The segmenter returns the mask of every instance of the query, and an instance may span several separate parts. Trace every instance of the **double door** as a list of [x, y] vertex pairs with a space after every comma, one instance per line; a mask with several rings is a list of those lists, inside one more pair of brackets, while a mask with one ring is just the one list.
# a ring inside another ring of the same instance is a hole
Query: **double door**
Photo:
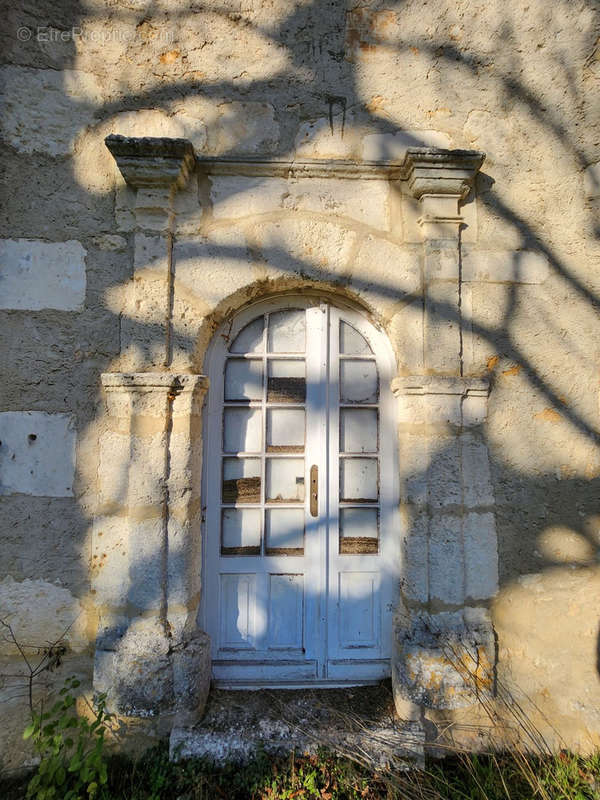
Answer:
[[391, 360], [386, 337], [359, 314], [316, 299], [294, 298], [247, 310], [217, 334], [210, 360], [211, 385], [206, 419], [203, 623], [212, 640], [213, 677], [221, 686], [333, 685], [374, 681], [389, 674], [392, 613], [398, 581], [398, 529], [393, 408], [389, 392]]

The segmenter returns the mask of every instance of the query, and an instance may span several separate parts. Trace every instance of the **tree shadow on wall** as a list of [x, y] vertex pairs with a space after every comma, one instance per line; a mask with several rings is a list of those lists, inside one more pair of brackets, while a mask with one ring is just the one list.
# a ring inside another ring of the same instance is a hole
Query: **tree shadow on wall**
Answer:
[[[180, 8], [166, 14], [158, 3], [110, 9], [111, 28], [135, 31], [135, 38], [123, 50], [122, 70], [115, 79], [109, 56], [122, 45], [111, 43], [102, 80], [109, 84], [108, 98], [98, 101], [93, 91], [72, 91], [77, 74], [55, 72], [91, 66], [84, 53], [92, 40], [74, 36], [53, 43], [51, 31], [106, 29], [98, 14], [75, 2], [29, 8], [12, 7], [2, 33], [7, 61], [12, 61], [7, 84], [18, 86], [23, 70], [45, 69], [57, 80], [56, 107], [23, 104], [21, 126], [9, 131], [3, 161], [11, 192], [6, 198], [7, 235], [56, 241], [73, 238], [83, 241], [89, 254], [86, 309], [80, 313], [8, 311], [5, 364], [12, 381], [4, 387], [7, 409], [36, 408], [74, 413], [78, 424], [94, 441], [101, 406], [100, 373], [112, 369], [120, 350], [121, 305], [113, 299], [130, 280], [131, 232], [114, 233], [113, 190], [99, 190], [86, 175], [86, 163], [77, 149], [75, 159], [66, 158], [57, 133], [35, 134], [45, 126], [44, 114], [56, 113], [72, 122], [73, 138], [107, 121], [118, 126], [127, 110], [160, 109], [172, 116], [173, 104], [199, 97], [216, 107], [236, 100], [229, 117], [206, 124], [206, 141], [229, 141], [220, 151], [224, 157], [241, 153], [248, 144], [245, 102], [273, 104], [280, 131], [279, 158], [294, 158], [296, 133], [305, 120], [326, 120], [336, 141], [344, 142], [362, 125], [369, 133], [388, 134], [415, 127], [415, 114], [408, 103], [405, 118], [397, 116], [398, 100], [390, 112], [378, 111], [387, 98], [368, 92], [368, 60], [385, 51], [400, 71], [432, 74], [434, 105], [463, 85], [476, 93], [491, 85], [498, 107], [508, 117], [518, 111], [552, 141], [560, 161], [572, 165], [569, 180], [598, 156], [580, 133], [591, 113], [586, 92], [593, 75], [578, 83], [567, 43], [555, 55], [553, 67], [566, 79], [565, 103], [558, 105], [523, 75], [519, 25], [506, 6], [485, 48], [461, 42], [454, 32], [422, 30], [411, 5], [355, 7], [339, 1], [328, 6], [309, 2], [280, 19], [255, 22], [236, 10]], [[521, 391], [532, 392], [546, 404], [548, 426], [555, 417], [591, 451], [598, 448], [597, 406], [582, 399], [575, 379], [567, 390], [556, 366], [548, 367], [547, 349], [560, 351], [573, 376], [593, 373], [593, 358], [577, 333], [552, 305], [556, 299], [520, 282], [500, 289], [498, 313], [490, 319], [474, 311], [472, 319], [440, 304], [434, 312], [445, 320], [459, 321], [466, 336], [473, 336], [479, 356], [472, 361], [477, 372], [483, 372], [486, 353], [497, 371], [520, 369]], [[523, 574], [544, 574], [555, 564], [546, 554], [534, 555], [547, 528], [566, 528], [596, 548], [591, 530], [598, 513], [597, 454], [587, 476], [568, 472], [555, 479], [547, 467], [527, 472], [515, 467], [507, 451], [491, 442], [502, 589]], [[585, 318], [598, 309], [598, 295], [540, 219], [530, 219], [487, 174], [478, 178], [477, 198], [514, 250], [528, 249], [547, 257], [554, 291], [576, 305]], [[169, 25], [182, 35], [200, 19], [199, 45], [216, 54], [210, 26], [223, 23], [233, 38], [237, 29], [249, 30], [282, 58], [271, 72], [258, 77], [204, 78], [199, 70], [187, 69], [178, 38], [161, 53], [151, 50], [151, 31]], [[43, 533], [44, 557], [54, 548], [48, 534], [65, 540], [88, 526], [95, 510], [86, 475], [80, 477], [75, 505], [65, 500], [64, 525], [55, 522], [56, 503], [28, 498], [38, 518], [23, 514], [22, 497], [5, 502], [7, 526], [15, 533], [7, 568], [20, 577], [48, 577], [44, 559], [23, 555], [20, 542], [31, 540], [31, 528]], [[360, 295], [361, 287], [388, 297], [397, 287], [358, 276], [345, 286], [338, 275], [280, 247], [251, 250], [216, 246], [219, 257], [247, 264], [249, 258], [276, 265], [296, 283], [308, 275], [313, 284]], [[57, 562], [51, 573], [62, 580], [66, 568], [71, 590], [80, 594], [88, 584], [90, 554], [77, 541], [66, 565]], [[144, 358], [152, 359], [154, 347], [164, 341], [164, 327], [128, 320], [129, 329]], [[538, 321], [545, 318], [545, 349], [532, 350], [522, 313], [528, 308]], [[599, 22], [596, 2], [584, 7], [595, 22], [589, 25], [586, 68], [591, 69]], [[163, 64], [140, 81], [127, 56]], [[207, 336], [236, 303], [226, 301], [204, 324]], [[580, 229], [597, 242], [600, 234], [590, 206]], [[178, 331], [177, 344], [184, 353], [197, 350], [196, 340]], [[381, 140], [378, 158], [395, 158], [393, 139]], [[419, 302], [421, 295], [408, 287], [397, 310]], [[543, 428], [528, 444], [543, 453], [546, 433]], [[519, 169], [530, 170], [536, 166], [520, 151]], [[597, 333], [597, 319], [584, 329], [592, 344]], [[44, 153], [43, 140], [49, 135], [58, 147]], [[420, 123], [435, 111], [421, 107], [416, 115]], [[40, 354], [40, 342], [52, 341], [51, 355]], [[267, 280], [256, 290], [265, 296], [275, 287]], [[424, 142], [413, 132], [405, 140], [417, 146]], [[15, 35], [19, 29], [32, 32], [27, 42]], [[50, 41], [40, 40], [39, 29], [49, 32]], [[385, 34], [387, 19], [395, 35]], [[500, 157], [495, 172], [506, 167]], [[18, 135], [26, 144], [15, 149]], [[36, 385], [30, 380], [35, 365]]]

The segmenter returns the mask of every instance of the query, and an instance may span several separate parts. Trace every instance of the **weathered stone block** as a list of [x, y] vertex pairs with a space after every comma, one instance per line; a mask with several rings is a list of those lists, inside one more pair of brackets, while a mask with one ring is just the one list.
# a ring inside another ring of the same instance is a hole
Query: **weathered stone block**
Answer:
[[450, 505], [458, 506], [462, 505], [463, 491], [461, 469], [461, 449], [459, 439], [452, 437], [438, 437], [431, 446], [426, 474], [428, 488], [427, 495], [430, 507], [435, 509]]
[[436, 147], [450, 150], [452, 142], [448, 134], [433, 130], [420, 130], [408, 129], [397, 131], [393, 133], [385, 133], [371, 134], [364, 137], [362, 143], [362, 158], [367, 161], [376, 161], [381, 160], [388, 161], [403, 162], [408, 148], [419, 147]]
[[134, 608], [141, 612], [153, 611], [158, 614], [165, 601], [166, 589], [165, 560], [167, 556], [167, 528], [166, 517], [156, 517], [151, 519], [139, 520], [130, 520], [128, 545], [129, 553], [129, 578], [128, 601]]
[[73, 532], [80, 530], [83, 523], [80, 501], [73, 497], [63, 498], [36, 497], [24, 494], [14, 494], [1, 499], [2, 534], [1, 557], [3, 571], [19, 581], [26, 579], [41, 579], [54, 583], [59, 583], [78, 596], [84, 596], [89, 587], [88, 564], [83, 560], [80, 548], [73, 546]]
[[392, 682], [396, 704], [401, 707], [407, 699], [427, 707], [438, 709], [462, 708], [475, 703], [482, 694], [491, 693], [493, 686], [492, 668], [494, 653], [494, 639], [489, 615], [482, 609], [468, 609], [464, 612], [445, 612], [434, 614], [413, 612], [410, 623], [404, 627], [397, 627], [397, 648], [393, 661]]
[[[0, 582], [0, 617], [10, 623], [17, 641], [21, 644], [42, 646], [63, 639], [67, 642], [68, 646], [76, 652], [81, 652], [88, 646], [88, 640], [86, 634], [86, 613], [78, 598], [74, 597], [65, 587], [42, 580], [32, 580], [16, 581], [9, 575]], [[18, 648], [7, 639], [4, 630], [0, 642], [0, 654], [5, 655], [18, 655]]]
[[259, 250], [266, 264], [266, 274], [270, 279], [285, 277], [291, 278], [305, 275], [326, 280], [340, 279], [350, 263], [350, 259], [357, 236], [355, 232], [332, 222], [315, 219], [303, 219], [293, 218], [257, 225], [256, 230]]
[[458, 375], [460, 366], [459, 362], [460, 346], [460, 322], [458, 318], [459, 298], [459, 286], [458, 281], [436, 281], [428, 283], [425, 304], [424, 327], [424, 359], [427, 370], [444, 375]]
[[[164, 492], [163, 475], [166, 441], [165, 434], [160, 432], [145, 436], [133, 436], [105, 431], [100, 440], [99, 498], [101, 503], [110, 506], [129, 506], [132, 512], [137, 508], [140, 512], [145, 508], [149, 510], [161, 502]], [[149, 418], [149, 426], [154, 418]]]
[[106, 631], [103, 637], [104, 648], [96, 647], [94, 673], [94, 689], [99, 692], [108, 692], [110, 707], [128, 716], [152, 717], [162, 712], [175, 713], [185, 724], [197, 721], [203, 710], [210, 682], [210, 650], [208, 637], [199, 631], [179, 641], [171, 640], [165, 633], [165, 626], [156, 618], [138, 618], [126, 623], [122, 622], [114, 631]]
[[423, 341], [423, 299], [418, 299], [406, 304], [393, 315], [389, 323], [388, 334], [397, 354], [398, 370], [399, 375], [421, 374], [424, 370], [423, 355], [424, 346]]
[[462, 534], [462, 521], [460, 517], [445, 515], [433, 515], [430, 520], [429, 535], [429, 593], [431, 601], [449, 605], [460, 605], [464, 600], [464, 552]]
[[401, 495], [406, 502], [417, 505], [423, 505], [427, 503], [428, 481], [428, 471], [431, 459], [432, 442], [428, 437], [421, 435], [416, 435], [403, 430], [400, 435], [399, 444], [399, 458], [401, 485]]
[[249, 251], [244, 233], [240, 229], [228, 227], [228, 229], [218, 228], [201, 237], [186, 240], [178, 239], [175, 245], [173, 255], [175, 270], [175, 288], [176, 302], [186, 305], [192, 304], [202, 316], [212, 310], [224, 300], [250, 284], [259, 276], [249, 261]]
[[151, 271], [157, 270], [162, 273], [166, 282], [167, 258], [167, 242], [164, 236], [151, 236], [141, 233], [137, 233], [134, 238], [134, 269], [136, 274], [146, 270]]
[[4, 109], [1, 131], [3, 138], [19, 151], [29, 153], [35, 152], [55, 156], [62, 156], [72, 153], [75, 138], [81, 130], [92, 122], [95, 108], [101, 105], [103, 98], [102, 83], [94, 74], [77, 70], [45, 70], [31, 69], [18, 66], [4, 66], [2, 70], [3, 98]]
[[465, 516], [464, 524], [465, 582], [465, 593], [467, 597], [476, 600], [484, 600], [494, 596], [498, 590], [498, 550], [494, 515], [490, 513], [470, 513]]
[[281, 211], [283, 201], [288, 191], [288, 183], [285, 179], [277, 178], [259, 178], [239, 176], [217, 176], [211, 177], [210, 196], [212, 217], [217, 220], [230, 218], [235, 220]]
[[73, 495], [76, 435], [72, 416], [68, 414], [54, 414], [30, 411], [0, 412], [0, 451], [3, 457], [0, 467], [0, 494], [22, 493], [40, 496], [67, 497]]
[[428, 518], [426, 513], [412, 508], [409, 512], [408, 529], [404, 542], [403, 571], [401, 582], [402, 591], [405, 597], [409, 601], [421, 603], [427, 603], [429, 596], [429, 555]]
[[335, 115], [331, 120], [325, 117], [321, 117], [301, 124], [295, 139], [295, 150], [298, 158], [322, 158], [349, 159], [359, 156], [360, 148], [360, 133], [351, 118], [343, 121], [341, 115]]
[[211, 677], [211, 662], [210, 639], [206, 633], [198, 630], [179, 639], [174, 646], [171, 654], [173, 673], [174, 707], [176, 715], [176, 724], [187, 726], [196, 723], [201, 718], [208, 696]]
[[378, 230], [389, 230], [390, 224], [390, 190], [388, 180], [344, 180], [331, 177], [326, 179], [313, 178], [307, 179], [300, 178], [287, 181], [287, 189], [282, 202], [284, 208], [294, 212], [299, 211], [348, 218]]
[[92, 537], [93, 541], [89, 567], [94, 603], [99, 608], [106, 606], [115, 608], [126, 606], [129, 599], [128, 595], [130, 582], [129, 575], [129, 522], [126, 516], [98, 516], [94, 521]]
[[487, 444], [469, 435], [463, 434], [460, 441], [461, 449], [462, 479], [464, 495], [464, 504], [468, 509], [482, 506], [492, 506], [494, 502], [494, 497], [491, 477]]
[[95, 648], [94, 689], [98, 692], [107, 692], [112, 707], [118, 712], [133, 716], [154, 716], [162, 710], [169, 709], [173, 703], [173, 679], [169, 653], [170, 642], [165, 634], [164, 627], [156, 618], [138, 618], [127, 623], [126, 629], [116, 631], [114, 636], [107, 632], [104, 637], [106, 643], [113, 642], [110, 650]]
[[207, 133], [207, 146], [213, 155], [245, 154], [263, 154], [275, 151], [279, 143], [279, 125], [275, 117], [275, 110], [272, 104], [268, 103], [236, 101], [220, 104], [220, 112], [216, 126], [210, 128]]
[[70, 241], [53, 243], [23, 239], [0, 241], [0, 264], [2, 271], [2, 292], [0, 292], [0, 308], [36, 310], [44, 309], [79, 310], [84, 306], [86, 287], [86, 251], [79, 241]]
[[540, 284], [548, 278], [549, 272], [549, 263], [547, 257], [540, 253], [524, 250], [513, 251], [509, 250], [492, 252], [465, 249], [462, 261], [462, 281], [480, 281], [502, 283]]
[[352, 288], [367, 304], [383, 317], [389, 318], [395, 309], [411, 295], [421, 295], [421, 262], [417, 252], [384, 238], [369, 234], [360, 242], [358, 251], [351, 262]]
[[434, 245], [430, 243], [426, 245], [424, 261], [424, 280], [427, 285], [431, 281], [441, 280], [442, 281], [458, 281], [459, 277], [459, 260], [460, 254], [457, 242], [447, 242]]

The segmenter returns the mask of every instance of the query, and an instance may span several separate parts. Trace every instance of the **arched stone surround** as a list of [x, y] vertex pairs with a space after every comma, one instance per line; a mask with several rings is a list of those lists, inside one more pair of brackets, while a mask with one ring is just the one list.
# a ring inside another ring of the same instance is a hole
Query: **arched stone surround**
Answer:
[[[186, 140], [107, 138], [125, 182], [117, 204], [133, 235], [133, 275], [126, 294], [121, 339], [122, 371], [103, 375], [108, 424], [102, 436], [95, 540], [110, 556], [109, 564], [95, 576], [94, 590], [99, 617], [94, 679], [97, 690], [107, 690], [121, 714], [159, 719], [163, 727], [196, 719], [202, 712], [210, 681], [209, 647], [196, 622], [201, 589], [201, 517], [202, 404], [208, 381], [198, 373], [204, 349], [216, 325], [254, 298], [304, 286], [354, 296], [385, 329], [398, 355], [398, 376], [391, 386], [398, 401], [401, 505], [407, 532], [403, 546], [401, 601], [396, 611], [393, 686], [399, 714], [417, 719], [421, 707], [444, 708], [473, 702], [444, 652], [449, 642], [471, 654], [486, 676], [494, 673], [494, 636], [486, 605], [497, 589], [497, 551], [487, 447], [483, 435], [489, 386], [485, 378], [469, 376], [462, 321], [461, 238], [469, 211], [464, 205], [484, 156], [476, 152], [410, 148], [401, 163], [239, 161], [197, 158]], [[356, 210], [355, 196], [372, 185], [388, 192], [387, 208], [404, 204], [404, 233], [375, 234], [364, 209]], [[220, 211], [210, 198], [219, 191], [232, 219], [264, 204], [266, 212], [261, 218], [262, 256], [237, 241], [235, 226], [217, 222]], [[354, 214], [363, 220], [340, 238], [329, 222], [309, 220], [304, 209], [317, 202], [324, 183], [347, 219]], [[287, 179], [307, 187], [303, 200], [295, 200], [284, 215], [269, 216], [269, 199]], [[198, 196], [204, 208], [201, 220], [194, 217]], [[310, 244], [324, 253], [314, 259]], [[350, 261], [358, 265], [356, 272], [347, 271]]]

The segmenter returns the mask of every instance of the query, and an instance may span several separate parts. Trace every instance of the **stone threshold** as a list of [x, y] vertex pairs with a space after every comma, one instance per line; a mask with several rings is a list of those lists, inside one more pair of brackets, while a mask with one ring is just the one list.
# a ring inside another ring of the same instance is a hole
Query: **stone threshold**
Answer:
[[322, 747], [374, 769], [392, 768], [401, 770], [424, 765], [425, 734], [420, 722], [400, 720], [395, 711], [390, 682], [386, 681], [374, 686], [328, 689], [274, 690], [212, 690], [203, 719], [192, 727], [174, 725], [170, 738], [170, 758], [175, 761], [201, 757], [220, 765], [227, 762], [246, 763], [263, 751], [270, 756], [284, 756], [294, 751], [298, 754], [312, 754]]

